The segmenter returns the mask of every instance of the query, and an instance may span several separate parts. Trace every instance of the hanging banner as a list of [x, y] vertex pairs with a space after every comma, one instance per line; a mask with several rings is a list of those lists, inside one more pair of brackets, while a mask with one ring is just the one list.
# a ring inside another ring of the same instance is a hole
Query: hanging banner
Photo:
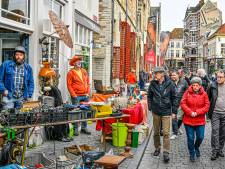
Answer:
[[164, 57], [160, 57], [160, 61], [159, 65], [162, 66], [164, 65]]
[[156, 55], [153, 49], [151, 49], [148, 53], [147, 51], [145, 58], [146, 62], [150, 63], [154, 63], [155, 64], [156, 59]]
[[156, 44], [156, 16], [151, 16], [150, 18], [149, 16], [147, 30], [149, 38], [150, 38], [150, 42], [152, 45], [151, 49], [152, 48], [154, 48]]
[[166, 55], [170, 39], [169, 34], [169, 32], [167, 31], [165, 32], [164, 30], [162, 33], [161, 31], [160, 40], [160, 57], [163, 57], [163, 59]]

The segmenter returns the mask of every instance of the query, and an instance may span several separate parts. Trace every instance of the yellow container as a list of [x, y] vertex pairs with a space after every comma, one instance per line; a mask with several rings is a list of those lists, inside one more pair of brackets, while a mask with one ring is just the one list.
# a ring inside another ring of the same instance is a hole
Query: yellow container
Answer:
[[101, 106], [93, 106], [96, 107], [96, 111], [97, 109], [95, 117], [97, 118], [102, 117], [106, 117], [111, 115], [112, 113], [112, 109], [111, 105], [105, 105]]

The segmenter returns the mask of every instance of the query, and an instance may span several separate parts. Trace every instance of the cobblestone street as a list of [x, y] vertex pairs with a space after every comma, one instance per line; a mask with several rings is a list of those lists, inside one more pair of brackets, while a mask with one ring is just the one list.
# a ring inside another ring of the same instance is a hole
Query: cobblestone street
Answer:
[[205, 138], [202, 144], [200, 149], [201, 153], [201, 157], [194, 163], [191, 163], [189, 160], [186, 137], [186, 133], [184, 131], [184, 134], [180, 136], [175, 140], [171, 141], [170, 163], [166, 164], [163, 163], [163, 157], [161, 152], [161, 158], [157, 158], [153, 157], [154, 148], [153, 141], [153, 132], [152, 134], [141, 163], [139, 167], [139, 169], [145, 169], [149, 168], [154, 169], [224, 169], [225, 167], [225, 162], [224, 158], [220, 158], [216, 161], [212, 161], [210, 160], [211, 150], [210, 141], [211, 129], [210, 122], [209, 122], [206, 127], [205, 134]]
[[[56, 141], [55, 142], [55, 152], [54, 149], [54, 142], [52, 141], [46, 141], [43, 145], [29, 149], [28, 150], [26, 155], [29, 156], [29, 154], [34, 153], [40, 152], [43, 153], [49, 158], [55, 161], [57, 156], [64, 155], [64, 147], [67, 147], [73, 145], [77, 145], [86, 144], [101, 149], [99, 150], [104, 150], [104, 145], [100, 143], [100, 138], [101, 134], [102, 133], [95, 130], [95, 123], [89, 125], [89, 128], [92, 133], [90, 136], [84, 134], [80, 134], [79, 136], [74, 137], [74, 141], [67, 143]], [[134, 157], [132, 158], [127, 158], [119, 167], [119, 169], [136, 169], [141, 158], [143, 152], [148, 140], [146, 139], [143, 144], [138, 147], [137, 149], [133, 147], [132, 152], [134, 153]], [[115, 155], [119, 155], [120, 153], [124, 152], [124, 148], [122, 147], [112, 147], [111, 142], [107, 142], [106, 145], [106, 152], [107, 152], [111, 149], [113, 150], [113, 154]]]

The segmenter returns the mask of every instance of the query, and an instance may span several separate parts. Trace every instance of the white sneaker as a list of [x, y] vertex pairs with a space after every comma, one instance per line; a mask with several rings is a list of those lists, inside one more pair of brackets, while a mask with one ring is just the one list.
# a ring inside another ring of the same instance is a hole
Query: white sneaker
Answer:
[[175, 140], [177, 137], [177, 135], [173, 135], [169, 138], [172, 140]]
[[179, 129], [178, 134], [180, 135], [184, 134], [183, 133], [182, 129]]

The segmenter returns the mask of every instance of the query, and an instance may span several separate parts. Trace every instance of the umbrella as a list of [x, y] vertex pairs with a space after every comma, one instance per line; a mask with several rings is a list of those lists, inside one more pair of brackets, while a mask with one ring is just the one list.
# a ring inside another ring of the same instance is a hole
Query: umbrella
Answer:
[[70, 35], [69, 31], [67, 27], [61, 19], [57, 17], [57, 16], [53, 11], [49, 11], [49, 16], [52, 23], [56, 31], [60, 38], [69, 48], [73, 48], [73, 44], [72, 39]]

